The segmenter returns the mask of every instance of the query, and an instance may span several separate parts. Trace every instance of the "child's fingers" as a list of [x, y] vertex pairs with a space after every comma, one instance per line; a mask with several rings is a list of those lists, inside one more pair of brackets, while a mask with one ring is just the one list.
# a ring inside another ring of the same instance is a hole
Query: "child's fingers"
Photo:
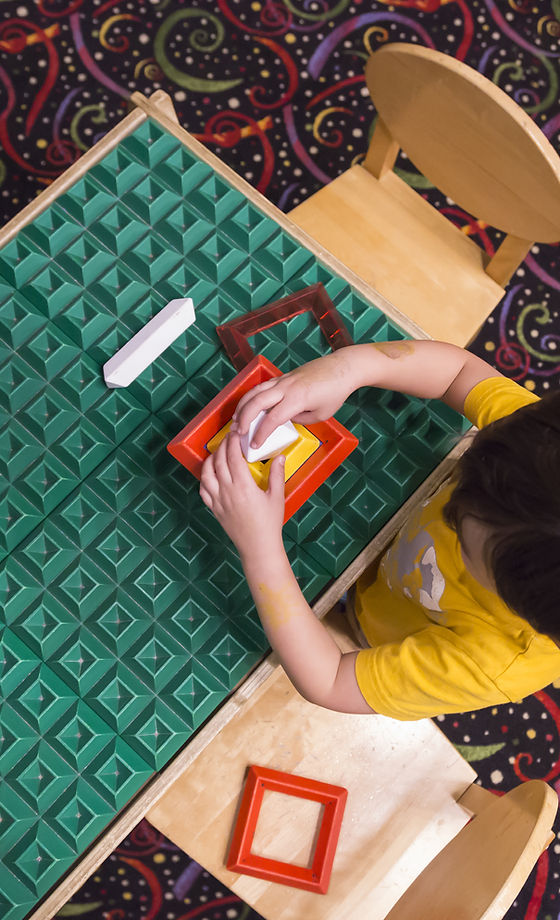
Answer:
[[284, 501], [285, 489], [285, 479], [284, 475], [285, 465], [285, 459], [284, 455], [280, 455], [273, 460], [270, 469], [267, 492], [273, 501], [282, 497], [282, 502]]
[[251, 421], [262, 411], [267, 411], [277, 403], [283, 399], [283, 390], [278, 386], [271, 386], [257, 393], [251, 391], [253, 397], [241, 406], [241, 400], [236, 409], [234, 416], [234, 421], [237, 422], [237, 428], [240, 434], [244, 434], [248, 431]]
[[212, 510], [214, 502], [213, 498], [206, 488], [201, 484], [199, 490], [200, 497], [205, 505], [211, 510]]
[[226, 438], [227, 456], [227, 461], [231, 476], [233, 481], [240, 484], [244, 483], [254, 482], [245, 458], [242, 453], [239, 435], [237, 432], [230, 432]]
[[220, 485], [230, 486], [232, 482], [232, 477], [229, 467], [227, 454], [228, 454], [227, 448], [228, 434], [222, 441], [214, 454], [214, 467], [217, 479]]
[[254, 387], [242, 396], [237, 405], [233, 415], [234, 420], [237, 420], [240, 412], [243, 408], [255, 398], [255, 396], [277, 385], [279, 378], [272, 378], [254, 386]]
[[264, 416], [258, 427], [252, 440], [250, 446], [256, 448], [260, 447], [274, 430], [280, 425], [291, 420], [292, 415], [288, 401], [283, 399], [275, 404]]
[[217, 496], [219, 490], [219, 486], [214, 467], [215, 454], [210, 454], [203, 463], [200, 482], [202, 487], [214, 498]]

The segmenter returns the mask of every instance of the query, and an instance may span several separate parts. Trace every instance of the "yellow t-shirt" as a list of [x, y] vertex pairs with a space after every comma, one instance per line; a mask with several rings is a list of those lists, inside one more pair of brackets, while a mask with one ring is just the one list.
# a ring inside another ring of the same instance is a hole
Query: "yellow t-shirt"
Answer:
[[[401, 720], [411, 720], [453, 712], [461, 712], [521, 699], [560, 677], [560, 650], [551, 639], [537, 632], [523, 619], [518, 616], [494, 593], [481, 586], [465, 569], [456, 534], [443, 522], [442, 511], [453, 486], [445, 484], [412, 515], [383, 558], [376, 573], [368, 569], [357, 582], [355, 600], [356, 615], [371, 648], [360, 651], [356, 660], [356, 677], [363, 696], [376, 712]], [[479, 428], [537, 400], [536, 396], [512, 381], [501, 377], [491, 377], [474, 386], [465, 402], [465, 416]]]

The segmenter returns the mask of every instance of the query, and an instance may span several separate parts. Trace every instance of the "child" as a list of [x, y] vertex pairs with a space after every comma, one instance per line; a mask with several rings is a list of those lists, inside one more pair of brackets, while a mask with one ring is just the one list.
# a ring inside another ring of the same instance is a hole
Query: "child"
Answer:
[[[542, 400], [500, 374], [483, 360], [456, 346], [436, 341], [404, 341], [349, 346], [257, 386], [242, 398], [236, 410], [231, 434], [204, 464], [199, 493], [237, 547], [262, 624], [290, 679], [307, 700], [334, 710], [357, 713], [379, 713], [405, 721], [519, 700], [560, 676], [560, 393]], [[355, 585], [354, 612], [369, 647], [344, 655], [305, 601], [292, 572], [282, 544], [284, 501], [283, 457], [272, 462], [267, 493], [256, 487], [242, 454], [239, 439], [260, 410], [269, 410], [252, 443], [258, 447], [276, 426], [290, 419], [305, 424], [332, 416], [354, 390], [368, 384], [427, 398], [439, 397], [481, 429], [458, 464], [456, 475], [419, 508], [392, 544], [377, 569], [366, 570]]]

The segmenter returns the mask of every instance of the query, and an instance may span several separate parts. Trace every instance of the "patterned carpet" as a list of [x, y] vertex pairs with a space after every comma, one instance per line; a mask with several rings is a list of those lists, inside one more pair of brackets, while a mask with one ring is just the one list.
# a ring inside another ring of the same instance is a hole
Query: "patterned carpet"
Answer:
[[[558, 60], [560, 56], [560, 0], [393, 0], [392, 4], [367, 0], [210, 0], [127, 0], [0, 0], [0, 220], [5, 223], [127, 113], [129, 93], [164, 88], [172, 97], [181, 123], [278, 206], [288, 211], [363, 155], [374, 114], [362, 77], [366, 56], [386, 41], [410, 41], [437, 48], [463, 60], [496, 82], [528, 112], [556, 148], [560, 149], [560, 104], [558, 100]], [[227, 920], [246, 920], [258, 916], [143, 821], [58, 916], [105, 920]], [[559, 248], [535, 245], [471, 349], [540, 395], [560, 383], [560, 297]], [[474, 765], [484, 786], [500, 793], [529, 778], [543, 778], [560, 789], [560, 682], [515, 705], [439, 720], [440, 728]], [[560, 842], [559, 838], [543, 856], [506, 920], [557, 920], [560, 916]], [[398, 164], [401, 175], [492, 254], [500, 237], [437, 193], [401, 155]]]

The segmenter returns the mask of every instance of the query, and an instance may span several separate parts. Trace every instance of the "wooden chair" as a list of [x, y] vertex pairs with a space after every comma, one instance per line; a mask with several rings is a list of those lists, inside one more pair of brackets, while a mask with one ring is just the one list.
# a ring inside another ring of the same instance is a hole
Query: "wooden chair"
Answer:
[[[290, 212], [289, 217], [300, 227], [433, 337], [465, 346], [504, 294], [504, 287], [534, 243], [560, 240], [560, 157], [528, 115], [495, 84], [470, 67], [445, 54], [411, 44], [394, 43], [383, 46], [370, 57], [366, 67], [366, 82], [379, 116], [364, 162], [351, 168]], [[502, 230], [507, 235], [491, 259], [462, 230], [457, 228], [392, 171], [400, 147], [431, 183], [478, 220]]]

